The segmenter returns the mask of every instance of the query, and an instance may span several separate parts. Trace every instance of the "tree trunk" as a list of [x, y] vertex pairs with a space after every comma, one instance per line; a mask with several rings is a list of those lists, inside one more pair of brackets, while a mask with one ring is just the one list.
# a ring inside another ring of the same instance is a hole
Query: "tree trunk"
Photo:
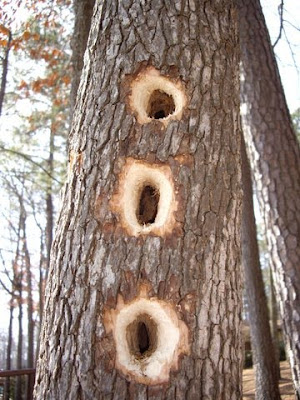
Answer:
[[23, 202], [23, 199], [20, 199], [21, 224], [22, 234], [22, 243], [23, 247], [22, 250], [24, 255], [24, 259], [26, 274], [27, 308], [27, 368], [34, 368], [34, 331], [33, 308], [32, 278], [31, 264], [29, 252], [27, 244], [26, 223], [26, 213]]
[[84, 51], [85, 53], [89, 33], [95, 0], [74, 0], [74, 8], [75, 20], [74, 29], [71, 46], [72, 48], [72, 66], [73, 68], [72, 73], [71, 96], [71, 114], [73, 114], [74, 109], [83, 65]]
[[279, 347], [280, 343], [279, 344], [278, 323], [278, 318], [277, 305], [274, 285], [272, 272], [270, 267], [269, 269], [270, 273], [270, 312], [271, 316], [270, 320], [271, 322], [271, 327], [272, 339], [274, 348], [276, 363], [275, 362], [276, 368], [276, 373], [279, 380], [281, 378], [280, 365], [280, 351]]
[[254, 214], [251, 174], [250, 166], [246, 152], [244, 141], [242, 137], [241, 156], [242, 154], [242, 178], [244, 195], [243, 200], [242, 227], [242, 263], [244, 268], [245, 286], [249, 309], [250, 328], [252, 349], [253, 350], [255, 367], [255, 381], [256, 385], [255, 398], [258, 400], [271, 400], [280, 399], [278, 383], [278, 378], [276, 374], [276, 361], [270, 328], [267, 302], [265, 294], [262, 274], [260, 265], [259, 252], [257, 241], [256, 226]]
[[55, 121], [52, 121], [51, 126], [49, 140], [49, 154], [47, 162], [47, 168], [50, 175], [48, 179], [47, 191], [46, 196], [46, 235], [45, 233], [46, 241], [47, 260], [46, 263], [46, 278], [47, 280], [50, 264], [50, 260], [51, 250], [53, 239], [53, 227], [54, 223], [53, 221], [54, 217], [53, 196], [53, 189], [52, 178], [54, 171], [54, 149], [55, 131], [54, 127], [55, 125]]
[[300, 268], [300, 158], [300, 149], [292, 126], [269, 37], [260, 5], [258, 0], [240, 0], [240, 31], [242, 74], [241, 90], [242, 102], [246, 105], [243, 117], [244, 130], [257, 189], [258, 197], [267, 232], [267, 239], [276, 288], [285, 335], [285, 339], [291, 365], [294, 384], [299, 398], [300, 395]]
[[39, 224], [38, 225], [38, 226], [40, 230], [40, 249], [39, 272], [38, 289], [39, 297], [39, 311], [38, 309], [39, 315], [39, 321], [37, 337], [36, 350], [36, 355], [35, 360], [37, 360], [40, 344], [40, 339], [42, 323], [42, 319], [44, 308], [44, 304], [46, 277], [45, 270], [46, 272], [46, 258], [44, 255], [44, 234], [45, 232]]
[[0, 95], [0, 115], [1, 117], [4, 100], [6, 88], [7, 79], [8, 67], [9, 52], [10, 52], [12, 37], [11, 31], [7, 29], [7, 42], [6, 47], [4, 51], [4, 55], [2, 59], [2, 74], [1, 78]]
[[[19, 308], [18, 325], [18, 334], [17, 357], [17, 361], [16, 365], [17, 369], [22, 369], [23, 349], [23, 310], [22, 306], [23, 300], [23, 293], [22, 286], [23, 274], [21, 270], [19, 275], [18, 290], [18, 304]], [[16, 377], [15, 399], [18, 400], [22, 400], [22, 379], [21, 375]]]
[[[9, 324], [8, 335], [8, 340], [6, 352], [6, 370], [10, 370], [11, 368], [12, 348], [12, 339], [13, 319], [14, 306], [13, 303], [14, 300], [13, 295], [11, 299], [10, 312]], [[10, 398], [11, 385], [10, 384], [10, 377], [5, 378], [4, 395], [4, 400], [9, 400]]]
[[104, 1], [96, 5], [73, 124], [70, 171], [52, 251], [35, 391], [36, 399], [237, 399], [241, 398], [241, 375], [242, 353], [240, 336], [241, 296], [239, 229], [241, 197], [240, 184], [240, 141], [238, 127], [238, 67], [236, 26], [234, 2], [166, 4], [160, 1], [128, 4], [124, 1]]

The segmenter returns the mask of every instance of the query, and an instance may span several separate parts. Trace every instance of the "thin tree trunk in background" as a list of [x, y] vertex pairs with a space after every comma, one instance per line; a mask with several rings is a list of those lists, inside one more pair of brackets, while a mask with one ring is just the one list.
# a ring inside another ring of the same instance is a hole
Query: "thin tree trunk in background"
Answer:
[[267, 241], [280, 312], [282, 320], [287, 351], [291, 366], [294, 385], [299, 399], [300, 396], [300, 245], [300, 147], [295, 134], [293, 130], [280, 79], [279, 73], [260, 4], [258, 0], [239, 0], [240, 35], [242, 76], [241, 87], [243, 129], [253, 172], [257, 194], [266, 229]]
[[42, 322], [42, 318], [44, 309], [45, 284], [45, 280], [46, 278], [45, 274], [46, 268], [46, 259], [44, 255], [44, 239], [43, 230], [39, 224], [38, 226], [40, 229], [40, 249], [39, 272], [39, 279], [38, 283], [39, 299], [39, 321], [37, 337], [37, 341], [35, 355], [36, 353], [35, 362], [36, 362], [38, 356], [40, 344], [40, 338]]
[[73, 69], [72, 71], [71, 94], [71, 114], [72, 116], [75, 105], [77, 94], [78, 89], [84, 60], [83, 59], [85, 51], [91, 24], [91, 20], [93, 13], [93, 9], [95, 0], [74, 0], [73, 4], [75, 17], [75, 21], [73, 35], [71, 43], [72, 53], [72, 65]]
[[46, 205], [45, 209], [46, 213], [45, 241], [46, 255], [44, 260], [44, 245], [43, 230], [41, 226], [37, 223], [40, 229], [41, 234], [40, 241], [40, 252], [39, 275], [39, 331], [36, 349], [38, 354], [40, 343], [40, 335], [44, 310], [45, 294], [45, 288], [49, 270], [51, 250], [53, 240], [54, 220], [53, 191], [53, 183], [52, 178], [54, 175], [54, 163], [55, 141], [55, 121], [52, 121], [49, 133], [49, 150], [47, 164], [47, 170], [49, 173], [47, 184], [45, 201]]
[[40, 232], [39, 238], [40, 240], [40, 247], [38, 275], [38, 311], [38, 321], [36, 325], [37, 332], [36, 333], [36, 344], [34, 356], [34, 362], [35, 364], [38, 356], [40, 339], [42, 319], [44, 304], [44, 299], [46, 272], [46, 263], [45, 246], [46, 248], [45, 240], [46, 230], [44, 226], [42, 225], [37, 217], [36, 208], [34, 202], [31, 201], [31, 205], [34, 219], [37, 226]]
[[[13, 276], [12, 293], [15, 297], [16, 303], [18, 306], [18, 335], [17, 350], [16, 369], [22, 369], [23, 335], [22, 323], [23, 317], [22, 303], [23, 301], [23, 275], [22, 264], [20, 264], [21, 246], [22, 224], [22, 214], [20, 210], [19, 215], [18, 227], [16, 231], [16, 250], [12, 264]], [[14, 390], [14, 400], [21, 400], [21, 393], [22, 389], [21, 384], [21, 377], [16, 377], [16, 384]], [[10, 189], [14, 190], [14, 186], [10, 186]]]
[[[18, 280], [18, 306], [19, 310], [18, 321], [18, 334], [17, 357], [17, 361], [16, 365], [17, 369], [22, 369], [23, 365], [22, 361], [23, 359], [23, 305], [22, 307], [23, 299], [23, 276], [22, 267], [20, 267], [20, 270]], [[21, 376], [17, 376], [16, 380], [15, 395], [15, 399], [18, 400], [22, 400], [22, 378]]]
[[279, 387], [275, 369], [276, 365], [276, 361], [270, 328], [268, 309], [260, 263], [253, 203], [253, 196], [250, 166], [246, 152], [244, 140], [242, 137], [242, 144], [241, 148], [242, 162], [243, 201], [242, 224], [242, 262], [244, 270], [246, 294], [249, 307], [250, 328], [252, 349], [254, 354], [255, 374], [255, 398], [258, 400], [273, 400], [280, 399]]
[[26, 211], [24, 207], [23, 200], [24, 199], [20, 198], [21, 225], [22, 233], [22, 243], [23, 247], [22, 249], [24, 257], [25, 268], [26, 272], [26, 282], [27, 300], [26, 298], [27, 306], [27, 368], [34, 368], [34, 332], [33, 309], [33, 302], [32, 283], [32, 279], [31, 264], [29, 252], [27, 244], [26, 223]]
[[[8, 333], [8, 340], [6, 354], [6, 369], [9, 370], [11, 369], [11, 363], [12, 353], [11, 355], [12, 349], [12, 339], [13, 319], [13, 313], [14, 309], [13, 300], [14, 302], [13, 295], [11, 299], [10, 312], [9, 324]], [[11, 388], [10, 383], [10, 377], [5, 378], [4, 396], [4, 400], [9, 400], [10, 398], [10, 392]]]
[[[52, 178], [48, 177], [48, 181], [46, 197], [46, 255], [47, 259], [46, 264], [46, 280], [47, 280], [50, 263], [51, 250], [53, 239], [54, 218], [53, 197], [53, 189]], [[51, 125], [49, 143], [48, 170], [51, 176], [53, 176], [54, 170], [54, 142], [55, 138], [54, 121]], [[43, 300], [44, 302], [44, 294], [42, 294]]]
[[0, 97], [0, 115], [1, 117], [4, 100], [6, 87], [7, 82], [8, 64], [9, 55], [12, 37], [11, 31], [7, 30], [7, 34], [8, 36], [7, 41], [6, 48], [4, 51], [4, 56], [2, 60], [2, 74], [1, 78]]
[[275, 367], [276, 365], [276, 373], [279, 380], [281, 376], [280, 367], [280, 350], [279, 346], [280, 344], [279, 340], [278, 325], [278, 319], [277, 304], [276, 299], [275, 290], [271, 268], [270, 269], [270, 307], [271, 319], [270, 317], [271, 324], [271, 328], [272, 338], [275, 354], [276, 362]]
[[[70, 172], [53, 247], [47, 290], [35, 392], [36, 399], [177, 399], [240, 399], [242, 355], [240, 329], [241, 322], [240, 231], [240, 144], [238, 126], [238, 68], [235, 6], [231, 1], [173, 4], [158, 0], [154, 2], [99, 1], [96, 5], [74, 119]], [[144, 125], [130, 107], [128, 84], [135, 81], [138, 73], [159, 84], [147, 112], [148, 123]], [[149, 307], [165, 308], [176, 324], [161, 325], [165, 319], [143, 308], [130, 325], [119, 329], [125, 344], [123, 348], [109, 326], [120, 308], [124, 310], [141, 302]], [[127, 188], [126, 180], [132, 171], [146, 171], [146, 184], [135, 203], [130, 195], [127, 201], [117, 201]], [[134, 208], [133, 218], [144, 233], [136, 234], [126, 228], [119, 209], [127, 204]], [[152, 207], [154, 201], [159, 211], [153, 220], [144, 214], [144, 191], [152, 184], [157, 187], [147, 199]], [[157, 376], [164, 354], [174, 342], [174, 337], [181, 337], [171, 357], [170, 376], [164, 370]], [[122, 369], [120, 351], [128, 349], [139, 373]], [[175, 87], [184, 96], [176, 109], [169, 102]], [[172, 110], [153, 109], [161, 102]], [[159, 219], [165, 210], [168, 223]], [[168, 181], [156, 181], [157, 174]], [[174, 208], [167, 209], [167, 197]], [[173, 356], [180, 353], [178, 360], [173, 364]], [[182, 113], [172, 117], [183, 106]], [[139, 318], [143, 319], [142, 328], [138, 324]], [[159, 359], [155, 364], [155, 353]], [[162, 353], [156, 350], [160, 345]]]
[[[46, 257], [47, 255], [46, 262], [46, 279], [47, 279], [50, 263], [51, 248], [53, 240], [53, 205], [52, 193], [50, 191], [51, 189], [49, 184], [48, 188], [48, 192], [46, 196]], [[41, 295], [44, 296], [44, 294]]]

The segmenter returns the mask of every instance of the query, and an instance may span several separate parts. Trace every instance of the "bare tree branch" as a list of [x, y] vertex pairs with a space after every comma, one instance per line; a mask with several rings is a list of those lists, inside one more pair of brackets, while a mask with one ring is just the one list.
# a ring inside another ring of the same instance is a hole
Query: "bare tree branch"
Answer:
[[278, 7], [278, 11], [280, 18], [280, 23], [279, 34], [276, 40], [272, 46], [273, 50], [281, 38], [283, 29], [283, 16], [284, 4], [284, 0], [281, 0], [281, 2], [279, 6]]
[[299, 71], [297, 63], [295, 57], [295, 55], [292, 48], [290, 41], [289, 42], [288, 37], [284, 28], [283, 29], [284, 35], [289, 47], [293, 61], [293, 63], [299, 77]]
[[14, 295], [13, 291], [9, 290], [9, 289], [2, 280], [0, 277], [0, 283], [3, 289], [9, 294], [13, 297]]
[[2, 145], [0, 145], [0, 149], [1, 151], [6, 152], [17, 155], [21, 157], [35, 165], [46, 173], [48, 176], [59, 184], [62, 185], [63, 183], [52, 175], [40, 164], [32, 159], [31, 157], [25, 154], [15, 150], [9, 149], [5, 147]]

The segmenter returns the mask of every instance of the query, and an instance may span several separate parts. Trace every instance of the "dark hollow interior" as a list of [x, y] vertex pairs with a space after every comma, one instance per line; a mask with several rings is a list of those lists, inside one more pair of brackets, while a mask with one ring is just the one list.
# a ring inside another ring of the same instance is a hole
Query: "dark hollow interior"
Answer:
[[148, 111], [148, 115], [150, 118], [159, 119], [165, 118], [167, 117], [175, 111], [175, 106], [174, 101], [172, 96], [160, 90], [155, 90], [151, 95], [149, 100]]
[[145, 323], [144, 322], [140, 322], [138, 325], [137, 332], [137, 340], [140, 354], [142, 355], [147, 351], [149, 350], [150, 345], [150, 341], [148, 329]]
[[146, 185], [142, 190], [138, 204], [137, 217], [138, 221], [141, 225], [145, 225], [154, 223], [157, 215], [158, 209], [159, 197], [160, 199], [159, 191], [152, 186]]
[[140, 314], [132, 323], [128, 325], [126, 332], [126, 336], [130, 352], [138, 359], [141, 359], [149, 356], [156, 350], [157, 344], [157, 324], [153, 320], [148, 314]]

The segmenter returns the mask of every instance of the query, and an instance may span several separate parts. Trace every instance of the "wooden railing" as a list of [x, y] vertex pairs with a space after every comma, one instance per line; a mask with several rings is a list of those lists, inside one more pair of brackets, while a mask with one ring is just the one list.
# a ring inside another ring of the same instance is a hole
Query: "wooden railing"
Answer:
[[[19, 376], [26, 375], [28, 376], [27, 381], [27, 395], [26, 399], [28, 400], [32, 400], [33, 398], [33, 392], [34, 386], [35, 374], [36, 370], [34, 369], [22, 369], [20, 370], [0, 370], [0, 378], [5, 378], [10, 379], [10, 377], [14, 377]], [[4, 395], [5, 397], [5, 392]]]

